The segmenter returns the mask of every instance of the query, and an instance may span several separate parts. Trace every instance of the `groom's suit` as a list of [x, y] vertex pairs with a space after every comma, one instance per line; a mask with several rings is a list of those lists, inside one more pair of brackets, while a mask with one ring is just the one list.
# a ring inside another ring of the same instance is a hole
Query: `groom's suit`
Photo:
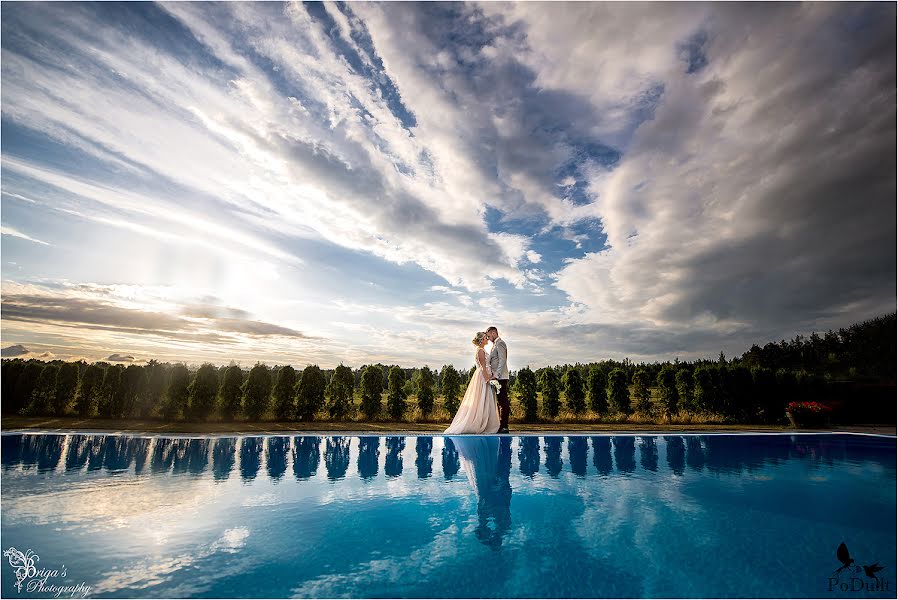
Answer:
[[499, 380], [501, 387], [498, 393], [498, 400], [500, 415], [500, 429], [507, 429], [510, 410], [510, 406], [508, 393], [509, 381], [509, 371], [507, 365], [507, 348], [505, 342], [501, 338], [497, 337], [493, 344], [489, 359], [490, 367], [494, 376]]

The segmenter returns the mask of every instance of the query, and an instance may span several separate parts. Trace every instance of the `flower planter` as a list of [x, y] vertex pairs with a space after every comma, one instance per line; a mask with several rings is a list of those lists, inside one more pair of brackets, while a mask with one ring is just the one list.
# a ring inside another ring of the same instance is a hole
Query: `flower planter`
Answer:
[[791, 426], [797, 428], [814, 428], [828, 426], [832, 408], [827, 405], [816, 402], [790, 402], [785, 413]]

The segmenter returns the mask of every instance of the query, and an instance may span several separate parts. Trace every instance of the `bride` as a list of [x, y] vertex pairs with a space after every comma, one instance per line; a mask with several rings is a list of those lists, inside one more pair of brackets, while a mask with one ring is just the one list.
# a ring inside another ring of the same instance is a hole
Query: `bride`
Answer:
[[500, 421], [495, 392], [493, 386], [488, 383], [492, 377], [492, 372], [487, 360], [484, 347], [489, 340], [485, 332], [478, 332], [472, 341], [477, 348], [475, 358], [477, 367], [470, 381], [453, 421], [443, 433], [448, 434], [458, 434], [465, 433], [480, 434], [484, 433], [493, 434], [499, 430]]

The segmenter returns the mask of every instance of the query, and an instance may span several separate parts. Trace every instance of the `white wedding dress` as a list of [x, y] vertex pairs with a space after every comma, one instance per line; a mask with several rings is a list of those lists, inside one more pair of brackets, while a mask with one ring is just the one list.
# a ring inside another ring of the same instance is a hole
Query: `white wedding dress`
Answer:
[[475, 356], [476, 367], [453, 421], [443, 433], [452, 435], [468, 433], [473, 434], [493, 434], [498, 432], [500, 422], [495, 389], [485, 380], [482, 373], [486, 372], [488, 378], [492, 376], [491, 370], [486, 358], [485, 350], [478, 347]]

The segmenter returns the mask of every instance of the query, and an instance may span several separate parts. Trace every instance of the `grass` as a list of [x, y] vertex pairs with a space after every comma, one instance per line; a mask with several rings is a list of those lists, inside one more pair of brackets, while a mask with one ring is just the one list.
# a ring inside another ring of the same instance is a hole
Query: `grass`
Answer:
[[[302, 422], [268, 421], [205, 422], [199, 423], [153, 419], [122, 419], [63, 417], [24, 417], [11, 415], [2, 418], [2, 429], [80, 429], [114, 431], [136, 431], [186, 433], [243, 433], [266, 432], [327, 431], [377, 432], [418, 431], [442, 432], [449, 422], [341, 421], [324, 421]], [[756, 426], [752, 425], [672, 424], [662, 425], [634, 422], [610, 423], [562, 423], [550, 422], [525, 424], [512, 422], [509, 427], [515, 432], [552, 431], [643, 430], [781, 430], [786, 428], [779, 426]]]

